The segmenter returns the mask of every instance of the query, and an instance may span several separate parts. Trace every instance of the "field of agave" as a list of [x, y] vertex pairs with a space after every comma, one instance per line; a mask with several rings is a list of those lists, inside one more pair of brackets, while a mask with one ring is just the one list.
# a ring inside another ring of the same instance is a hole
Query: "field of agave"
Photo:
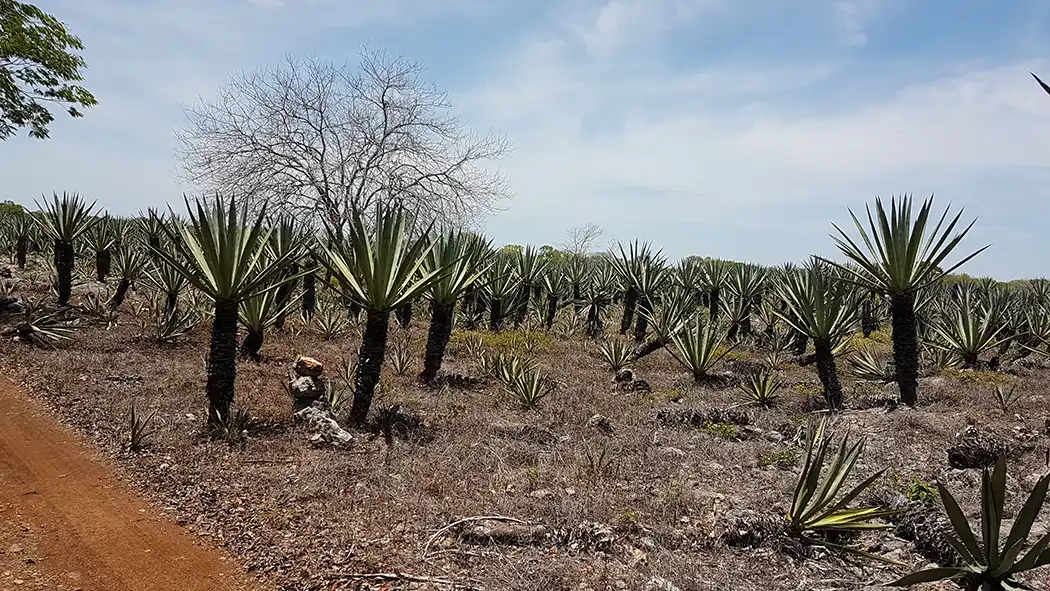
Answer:
[[[967, 248], [959, 214], [936, 216], [932, 201], [878, 200], [851, 233], [835, 227], [841, 258], [770, 267], [691, 256], [673, 264], [648, 242], [623, 243], [610, 252], [576, 255], [545, 247], [501, 247], [471, 232], [420, 226], [402, 209], [379, 209], [335, 225], [309, 229], [291, 218], [248, 212], [232, 199], [187, 202], [185, 215], [150, 213], [138, 218], [109, 217], [76, 195], [55, 195], [33, 212], [11, 213], [1, 222], [14, 265], [0, 295], [2, 350], [24, 374], [17, 376], [123, 461], [145, 491], [239, 554], [251, 568], [289, 588], [412, 588], [851, 589], [949, 580], [967, 589], [1019, 589], [1044, 583], [1040, 567], [1050, 563], [1050, 531], [1039, 513], [1048, 489], [1045, 385], [1050, 354], [1050, 280], [999, 283], [951, 274], [982, 249]], [[299, 433], [282, 380], [300, 353], [326, 361], [326, 390], [318, 406], [356, 434], [351, 449], [311, 449]], [[133, 377], [112, 374], [118, 367], [137, 368]]]

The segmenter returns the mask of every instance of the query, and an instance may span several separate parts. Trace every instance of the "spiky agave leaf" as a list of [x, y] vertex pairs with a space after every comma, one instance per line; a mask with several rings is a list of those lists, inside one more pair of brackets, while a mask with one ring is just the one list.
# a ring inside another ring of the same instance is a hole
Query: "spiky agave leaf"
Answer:
[[895, 564], [899, 563], [858, 549], [814, 540], [812, 534], [836, 531], [861, 531], [890, 528], [892, 525], [872, 520], [893, 515], [896, 511], [869, 507], [849, 508], [849, 504], [861, 493], [869, 487], [884, 473], [885, 469], [878, 471], [843, 494], [844, 485], [851, 475], [866, 443], [864, 437], [851, 442], [848, 433], [843, 436], [833, 457], [831, 451], [834, 437], [826, 433], [826, 419], [822, 419], [815, 427], [811, 425], [807, 430], [806, 452], [802, 470], [797, 481], [787, 519], [789, 533], [809, 542], [814, 542], [844, 550], [859, 555]]
[[[940, 498], [955, 534], [949, 541], [962, 560], [962, 565], [929, 569], [910, 574], [887, 585], [905, 587], [927, 582], [965, 579], [981, 589], [1001, 589], [1011, 591], [1030, 588], [1014, 578], [1019, 574], [1050, 564], [1050, 533], [1043, 535], [1033, 544], [1028, 544], [1028, 537], [1043, 506], [1050, 483], [1050, 473], [1043, 475], [1037, 482], [1016, 518], [1004, 543], [999, 543], [1006, 492], [1006, 459], [1003, 455], [996, 463], [993, 469], [983, 469], [981, 489], [981, 523], [979, 540], [962, 510], [948, 489], [942, 483], [937, 483]], [[1021, 552], [1027, 547], [1028, 551], [1022, 556]]]

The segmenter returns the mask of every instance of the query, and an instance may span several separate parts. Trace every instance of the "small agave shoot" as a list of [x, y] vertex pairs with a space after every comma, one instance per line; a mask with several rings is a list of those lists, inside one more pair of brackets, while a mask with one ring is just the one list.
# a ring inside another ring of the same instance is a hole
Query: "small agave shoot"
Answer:
[[136, 453], [142, 450], [146, 441], [152, 434], [151, 423], [154, 419], [155, 413], [151, 413], [144, 417], [137, 411], [136, 406], [132, 404], [129, 411], [128, 428], [128, 447], [129, 451]]
[[45, 201], [45, 206], [41, 207], [38, 202], [38, 208], [45, 211], [41, 217], [34, 217], [44, 234], [53, 241], [54, 257], [54, 264], [57, 274], [57, 293], [59, 306], [68, 306], [72, 289], [76, 247], [79, 241], [95, 222], [92, 213], [96, 203], [87, 204], [76, 194], [64, 194], [60, 197], [55, 193], [51, 202]]
[[779, 397], [778, 393], [784, 385], [782, 380], [772, 371], [765, 369], [748, 375], [740, 382], [739, 389], [748, 396], [750, 402], [764, 408], [769, 408], [775, 405]]
[[630, 361], [632, 347], [624, 340], [616, 338], [600, 341], [598, 345], [598, 350], [602, 357], [606, 362], [612, 371], [616, 372], [628, 366]]
[[328, 227], [329, 245], [320, 245], [318, 254], [321, 264], [337, 279], [344, 296], [363, 304], [366, 312], [365, 327], [358, 356], [360, 360], [355, 383], [354, 399], [349, 418], [357, 426], [365, 423], [379, 379], [385, 356], [391, 311], [402, 304], [414, 301], [424, 294], [447, 269], [423, 269], [432, 244], [429, 236], [430, 228], [422, 228], [411, 238], [408, 214], [401, 208], [377, 208], [374, 221], [368, 225], [360, 215], [355, 215], [348, 225], [345, 240], [336, 239], [345, 233]]
[[968, 591], [1016, 591], [1032, 588], [1016, 579], [1018, 575], [1050, 564], [1050, 533], [1045, 534], [1033, 543], [1029, 543], [1028, 537], [1043, 506], [1050, 483], [1050, 474], [1043, 475], [1037, 482], [1022, 507], [1004, 541], [1001, 536], [1007, 487], [1006, 474], [1006, 458], [1001, 456], [992, 470], [984, 469], [981, 486], [981, 526], [978, 539], [955, 499], [947, 488], [937, 483], [940, 498], [953, 530], [949, 541], [961, 559], [961, 565], [940, 567], [915, 572], [889, 584], [902, 587], [943, 580], [952, 580]]
[[898, 564], [887, 559], [853, 547], [831, 542], [813, 536], [840, 533], [852, 533], [891, 528], [891, 524], [872, 521], [893, 515], [897, 511], [870, 507], [849, 508], [849, 504], [874, 483], [886, 470], [880, 470], [843, 494], [843, 488], [853, 471], [866, 443], [864, 438], [851, 441], [848, 433], [842, 437], [836, 452], [832, 456], [833, 435], [826, 433], [826, 419], [822, 419], [815, 428], [811, 425], [807, 430], [805, 460], [796, 485], [787, 519], [787, 530], [789, 534], [811, 544], [837, 549], [876, 560]]
[[491, 243], [475, 235], [452, 230], [439, 236], [425, 258], [423, 268], [427, 272], [441, 272], [426, 292], [426, 297], [430, 300], [431, 318], [424, 356], [423, 369], [418, 378], [423, 384], [429, 384], [436, 378], [441, 368], [454, 323], [456, 302], [469, 290], [478, 286], [487, 273], [492, 250]]
[[278, 277], [291, 258], [266, 258], [264, 250], [270, 231], [264, 227], [265, 210], [251, 221], [246, 209], [238, 207], [235, 199], [216, 195], [207, 206], [198, 199], [193, 207], [186, 201], [189, 223], [171, 223], [162, 226], [171, 244], [169, 249], [158, 249], [150, 245], [152, 254], [178, 270], [195, 287], [211, 300], [213, 311], [211, 339], [206, 362], [207, 372], [206, 392], [209, 404], [209, 423], [216, 433], [223, 431], [222, 422], [232, 420], [231, 407], [234, 400], [237, 356], [237, 332], [240, 303], [258, 294], [275, 288], [284, 280]]
[[736, 345], [724, 347], [725, 331], [720, 327], [704, 319], [701, 315], [697, 315], [690, 326], [671, 336], [672, 347], [667, 347], [672, 356], [689, 371], [697, 383], [703, 383], [712, 377], [710, 373], [714, 366], [730, 352]]
[[1009, 342], [1009, 338], [1004, 338], [1006, 312], [1005, 303], [1001, 300], [979, 301], [971, 289], [964, 289], [952, 310], [941, 316], [933, 323], [932, 328], [937, 338], [930, 343], [935, 347], [944, 350], [961, 358], [964, 370], [977, 368], [980, 354]]
[[850, 278], [860, 286], [888, 296], [891, 311], [894, 364], [902, 402], [909, 405], [917, 404], [920, 353], [916, 317], [916, 297], [918, 292], [961, 266], [989, 247], [983, 247], [942, 270], [945, 260], [957, 247], [974, 224], [975, 220], [953, 236], [962, 214], [961, 209], [945, 226], [950, 204], [931, 231], [927, 232], [933, 197], [928, 198], [921, 206], [913, 222], [911, 196], [891, 199], [888, 213], [881, 199], [875, 199], [875, 216], [867, 207], [867, 229], [851, 210], [850, 214], [864, 246], [860, 245], [838, 226], [833, 224], [839, 235], [833, 237], [840, 251], [853, 265], [842, 265], [828, 261], [844, 270]]

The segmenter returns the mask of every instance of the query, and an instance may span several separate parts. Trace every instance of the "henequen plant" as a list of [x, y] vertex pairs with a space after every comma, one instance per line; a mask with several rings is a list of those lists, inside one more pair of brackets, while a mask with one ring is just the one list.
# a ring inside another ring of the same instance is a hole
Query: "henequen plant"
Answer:
[[249, 220], [247, 208], [239, 208], [235, 199], [216, 195], [208, 206], [198, 199], [192, 207], [187, 199], [188, 223], [168, 223], [161, 226], [170, 240], [170, 250], [149, 245], [152, 254], [182, 273], [190, 283], [212, 300], [214, 312], [207, 364], [206, 394], [209, 404], [209, 425], [222, 431], [220, 423], [229, 420], [235, 393], [238, 311], [240, 303], [262, 292], [273, 289], [291, 278], [279, 278], [279, 274], [288, 264], [291, 258], [266, 258], [264, 248], [271, 230], [264, 227], [265, 211], [260, 211], [253, 221]]
[[44, 211], [44, 215], [32, 218], [37, 222], [45, 235], [53, 241], [54, 255], [54, 263], [57, 273], [58, 305], [67, 306], [71, 295], [76, 244], [95, 222], [92, 213], [95, 203], [88, 204], [77, 194], [63, 194], [61, 198], [55, 193], [52, 202], [45, 201], [45, 207], [37, 206]]
[[364, 424], [379, 380], [386, 351], [390, 314], [397, 307], [420, 297], [447, 269], [424, 269], [426, 258], [432, 246], [429, 236], [429, 228], [423, 228], [412, 237], [407, 212], [400, 208], [378, 207], [373, 222], [368, 225], [361, 215], [354, 215], [345, 233], [328, 227], [329, 245], [320, 245], [317, 252], [319, 262], [332, 273], [344, 295], [362, 304], [367, 314], [364, 332], [358, 357], [360, 361], [355, 382], [354, 399], [349, 418], [355, 424]]
[[927, 232], [933, 197], [925, 200], [913, 222], [911, 196], [891, 199], [889, 213], [879, 198], [875, 199], [875, 218], [867, 207], [868, 231], [850, 209], [850, 214], [863, 243], [863, 248], [837, 225], [833, 224], [839, 235], [833, 237], [840, 251], [855, 267], [827, 261], [845, 270], [854, 282], [889, 296], [892, 320], [892, 334], [895, 370], [902, 402], [909, 405], [917, 404], [919, 361], [919, 347], [916, 322], [916, 293], [967, 262], [985, 250], [986, 246], [966, 256], [945, 270], [940, 267], [974, 225], [976, 218], [960, 232], [951, 237], [961, 217], [962, 209], [945, 225], [950, 204], [931, 231]]
[[[962, 559], [962, 565], [933, 568], [913, 573], [893, 582], [890, 586], [907, 587], [922, 583], [951, 579], [969, 591], [1015, 591], [1032, 588], [1014, 578], [1019, 574], [1050, 564], [1050, 533], [1045, 534], [1033, 544], [1028, 544], [1028, 537], [1041, 510], [1050, 484], [1050, 474], [1043, 475], [1037, 482], [1016, 518], [1003, 544], [1000, 538], [1004, 513], [1006, 482], [1006, 456], [999, 459], [991, 472], [986, 468], [982, 473], [981, 504], [981, 537], [979, 541], [955, 499], [943, 484], [937, 483], [938, 492], [954, 532], [948, 541]], [[1026, 547], [1027, 551], [1022, 557], [1022, 552]]]

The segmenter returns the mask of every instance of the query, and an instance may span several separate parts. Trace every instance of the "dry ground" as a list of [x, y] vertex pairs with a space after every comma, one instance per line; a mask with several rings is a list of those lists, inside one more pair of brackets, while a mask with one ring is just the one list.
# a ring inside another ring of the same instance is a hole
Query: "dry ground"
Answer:
[[[652, 581], [657, 576], [683, 589], [873, 589], [907, 570], [812, 552], [802, 554], [770, 548], [730, 548], [716, 540], [724, 516], [746, 510], [783, 515], [794, 484], [797, 429], [819, 411], [819, 385], [813, 367], [786, 367], [782, 403], [770, 410], [746, 408], [763, 433], [741, 441], [710, 430], [662, 425], [655, 414], [665, 408], [727, 408], [743, 401], [737, 389], [698, 387], [664, 350], [635, 365], [638, 375], [652, 384], [652, 394], [620, 393], [591, 342], [551, 338], [534, 357], [561, 385], [537, 412], [517, 409], [491, 383], [475, 390], [424, 390], [414, 383], [427, 322], [417, 317], [409, 338], [415, 350], [412, 369], [402, 377], [385, 368], [383, 404], [399, 403], [425, 417], [429, 436], [387, 444], [362, 434], [351, 451], [313, 449], [292, 420], [290, 400], [281, 384], [297, 354], [314, 356], [327, 364], [329, 373], [357, 350], [358, 331], [328, 342], [296, 325], [267, 335], [263, 363], [239, 363], [236, 397], [258, 422], [242, 450], [201, 437], [203, 365], [208, 330], [201, 326], [174, 347], [139, 339], [135, 320], [127, 315], [115, 329], [95, 324], [79, 330], [74, 342], [49, 352], [11, 341], [0, 344], [7, 372], [124, 468], [128, 481], [189, 529], [225, 547], [253, 571], [287, 589], [452, 589], [452, 585], [355, 578], [362, 573], [402, 573], [498, 590], [659, 589]], [[978, 471], [951, 470], [944, 452], [956, 434], [971, 423], [1012, 438], [1019, 432], [1031, 441], [1010, 463], [1012, 506], [1046, 467], [1045, 417], [1050, 416], [1050, 369], [1030, 368], [1007, 374], [960, 372], [924, 379], [918, 409], [889, 410], [873, 404], [883, 389], [845, 382], [849, 410], [838, 417], [837, 428], [870, 438], [857, 473], [864, 475], [888, 466], [878, 488], [904, 490], [914, 481], [946, 480], [966, 509], [976, 511]], [[545, 525], [552, 534], [536, 545], [476, 546], [435, 532], [462, 517], [499, 515]], [[133, 403], [141, 411], [156, 412], [156, 430], [143, 453], [126, 452], [128, 411]], [[908, 542], [884, 532], [862, 541], [916, 568], [930, 563]], [[995, 382], [1018, 381], [1032, 394], [1006, 415], [990, 396]], [[477, 374], [460, 341], [454, 339], [446, 363], [448, 370]], [[595, 413], [610, 419], [611, 436], [587, 425]], [[750, 353], [741, 350], [726, 367], [742, 370]], [[1044, 572], [1028, 579], [1037, 588], [1048, 588]], [[870, 343], [887, 350], [885, 334]]]

